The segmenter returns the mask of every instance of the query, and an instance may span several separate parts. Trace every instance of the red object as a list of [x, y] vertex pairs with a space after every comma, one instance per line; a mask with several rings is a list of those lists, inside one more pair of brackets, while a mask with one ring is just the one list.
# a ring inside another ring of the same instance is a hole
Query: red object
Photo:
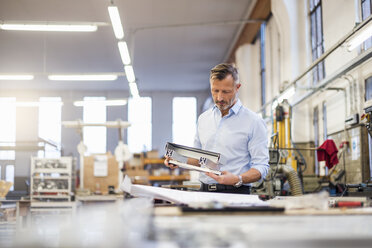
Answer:
[[338, 207], [362, 207], [363, 205], [363, 203], [361, 202], [350, 202], [346, 201], [344, 202], [337, 202], [335, 206]]
[[348, 146], [349, 146], [349, 142], [348, 141], [344, 141], [340, 143], [342, 144], [339, 145], [339, 148], [343, 148], [345, 145]]
[[326, 166], [330, 169], [339, 162], [337, 156], [338, 150], [333, 140], [329, 139], [327, 139], [321, 146], [317, 148], [317, 157], [318, 161], [326, 161]]

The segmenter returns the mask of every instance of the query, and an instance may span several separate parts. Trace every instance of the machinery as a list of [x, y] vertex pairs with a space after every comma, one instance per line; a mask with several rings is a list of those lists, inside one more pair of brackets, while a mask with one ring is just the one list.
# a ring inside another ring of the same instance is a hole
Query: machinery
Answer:
[[274, 133], [271, 138], [271, 144], [269, 149], [270, 161], [269, 159], [270, 169], [268, 175], [263, 181], [254, 184], [252, 188], [252, 193], [257, 194], [264, 195], [268, 197], [272, 197], [280, 195], [285, 195], [289, 193], [295, 196], [304, 194], [303, 193], [301, 181], [297, 173], [298, 169], [298, 162], [294, 155], [293, 151], [296, 149], [292, 147], [291, 137], [290, 133], [291, 133], [290, 113], [291, 109], [286, 99], [283, 102], [277, 105], [273, 119], [273, 131]]
[[371, 118], [372, 112], [372, 106], [370, 106], [364, 109], [366, 114], [362, 115], [362, 120], [366, 119], [365, 125], [372, 139], [372, 116]]
[[[345, 195], [352, 196], [366, 196], [371, 198], [372, 196], [372, 185], [371, 181], [372, 177], [367, 182], [358, 184], [346, 184], [345, 193]], [[364, 109], [365, 113], [361, 116], [361, 119], [365, 121], [364, 122], [371, 139], [372, 137], [372, 106], [370, 106]], [[371, 156], [369, 159], [372, 160]]]

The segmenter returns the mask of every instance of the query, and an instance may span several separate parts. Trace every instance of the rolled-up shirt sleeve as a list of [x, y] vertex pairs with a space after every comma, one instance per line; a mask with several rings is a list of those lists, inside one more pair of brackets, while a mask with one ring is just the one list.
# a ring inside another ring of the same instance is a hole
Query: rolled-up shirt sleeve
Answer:
[[250, 155], [251, 159], [250, 163], [252, 168], [258, 170], [261, 174], [261, 180], [265, 178], [268, 172], [269, 168], [269, 153], [267, 145], [268, 141], [267, 136], [267, 130], [265, 122], [261, 118], [256, 121], [252, 131], [250, 139], [248, 143], [248, 151]]

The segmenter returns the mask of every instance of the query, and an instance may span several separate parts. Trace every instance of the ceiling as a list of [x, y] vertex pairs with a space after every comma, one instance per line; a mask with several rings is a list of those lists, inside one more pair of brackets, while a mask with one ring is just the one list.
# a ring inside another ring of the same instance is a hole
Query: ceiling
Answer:
[[[114, 0], [114, 5], [118, 6], [125, 33], [124, 39], [128, 44], [138, 85], [139, 91], [188, 91], [205, 90], [209, 87], [208, 78], [209, 70], [216, 64], [228, 59], [244, 23], [235, 22], [223, 23], [227, 21], [245, 19], [255, 0]], [[85, 33], [8, 31], [0, 30], [0, 73], [36, 73], [34, 81], [18, 81], [14, 82], [0, 81], [0, 91], [5, 89], [26, 90], [35, 89], [54, 90], [128, 90], [128, 83], [125, 76], [119, 77], [116, 81], [106, 82], [63, 82], [49, 81], [46, 75], [53, 73], [100, 73], [115, 72], [124, 73], [123, 67], [107, 9], [111, 0], [0, 0], [0, 21], [47, 21], [70, 22], [102, 22], [108, 25], [99, 26], [97, 32]]]

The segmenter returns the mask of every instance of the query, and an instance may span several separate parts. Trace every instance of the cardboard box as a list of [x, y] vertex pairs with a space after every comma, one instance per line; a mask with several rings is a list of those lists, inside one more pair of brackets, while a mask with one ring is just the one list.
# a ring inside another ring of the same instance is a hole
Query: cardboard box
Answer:
[[147, 151], [146, 154], [146, 158], [152, 158], [156, 159], [159, 158], [159, 154], [158, 150], [150, 150], [152, 151]]
[[[84, 189], [88, 189], [92, 192], [96, 192], [99, 191], [103, 194], [108, 194], [108, 186], [114, 186], [117, 190], [119, 186], [118, 180], [119, 173], [122, 174], [118, 167], [118, 163], [115, 158], [111, 153], [105, 154], [95, 155], [84, 157]], [[106, 175], [102, 174], [103, 169], [101, 167], [101, 174], [98, 174], [97, 169], [97, 162], [105, 163], [102, 160], [98, 161], [102, 156], [106, 156], [107, 160], [107, 171]]]

